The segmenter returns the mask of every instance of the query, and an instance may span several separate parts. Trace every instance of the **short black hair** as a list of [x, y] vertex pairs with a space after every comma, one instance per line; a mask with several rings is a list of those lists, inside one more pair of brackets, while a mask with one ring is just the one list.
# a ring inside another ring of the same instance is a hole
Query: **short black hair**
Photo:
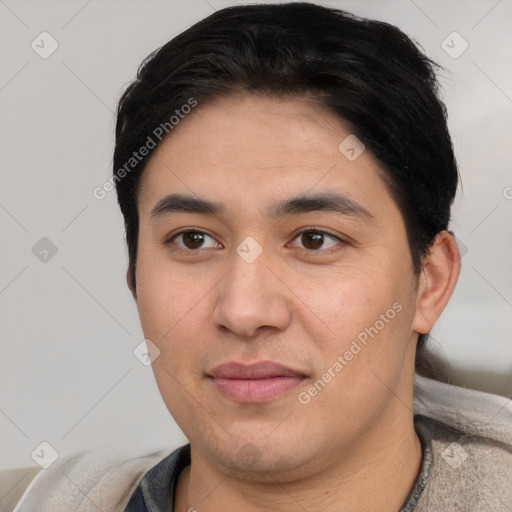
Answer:
[[[124, 217], [129, 257], [129, 276], [135, 288], [139, 221], [137, 206], [137, 196], [142, 173], [155, 148], [179, 120], [184, 105], [189, 105], [239, 93], [253, 93], [286, 98], [292, 96], [311, 99], [328, 108], [343, 121], [379, 162], [379, 171], [402, 214], [406, 228], [413, 269], [417, 276], [437, 234], [448, 228], [451, 208], [460, 178], [448, 129], [446, 107], [440, 99], [436, 71], [440, 66], [426, 56], [416, 43], [395, 26], [384, 22], [357, 17], [349, 12], [304, 2], [283, 4], [238, 5], [219, 10], [185, 30], [146, 58], [139, 67], [136, 78], [123, 93], [118, 105], [113, 169], [119, 204]], [[144, 146], [149, 149], [144, 158], [133, 159], [133, 152]], [[417, 349], [424, 347], [427, 336], [420, 333]]]

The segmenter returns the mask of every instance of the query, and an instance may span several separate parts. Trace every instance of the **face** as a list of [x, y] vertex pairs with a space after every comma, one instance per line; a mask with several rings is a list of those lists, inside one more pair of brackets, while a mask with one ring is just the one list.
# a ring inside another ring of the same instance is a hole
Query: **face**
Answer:
[[341, 144], [351, 132], [332, 114], [312, 101], [246, 95], [226, 98], [196, 107], [161, 144], [145, 168], [138, 199], [140, 221], [136, 281], [136, 299], [144, 334], [161, 352], [152, 363], [156, 381], [166, 406], [193, 446], [193, 454], [229, 472], [264, 479], [276, 474], [295, 476], [320, 469], [352, 453], [374, 434], [378, 425], [389, 425], [410, 412], [404, 404], [412, 393], [416, 305], [415, 282], [403, 219], [379, 174], [377, 161], [365, 150], [360, 155]]

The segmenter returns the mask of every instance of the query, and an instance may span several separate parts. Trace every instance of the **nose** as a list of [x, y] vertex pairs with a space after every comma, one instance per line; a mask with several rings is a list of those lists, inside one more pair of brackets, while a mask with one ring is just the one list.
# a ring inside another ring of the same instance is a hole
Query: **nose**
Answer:
[[227, 329], [240, 337], [252, 337], [259, 329], [264, 327], [285, 330], [291, 320], [291, 294], [276, 271], [272, 269], [264, 251], [254, 262], [248, 263], [234, 251], [232, 258], [233, 263], [231, 269], [216, 288], [218, 293], [213, 314], [214, 325], [219, 329], [223, 330]]

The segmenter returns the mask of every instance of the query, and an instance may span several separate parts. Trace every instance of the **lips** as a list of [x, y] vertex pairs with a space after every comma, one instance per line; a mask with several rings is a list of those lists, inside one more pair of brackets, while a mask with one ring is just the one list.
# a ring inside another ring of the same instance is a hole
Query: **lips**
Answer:
[[264, 361], [246, 365], [234, 362], [222, 364], [213, 369], [209, 375], [215, 378], [238, 379], [263, 379], [277, 377], [306, 377], [303, 373], [278, 363], [270, 361]]
[[261, 403], [270, 401], [300, 385], [307, 376], [302, 372], [272, 361], [264, 361], [246, 365], [235, 362], [226, 363], [216, 367], [207, 375], [217, 391], [227, 398], [237, 402], [248, 403]]

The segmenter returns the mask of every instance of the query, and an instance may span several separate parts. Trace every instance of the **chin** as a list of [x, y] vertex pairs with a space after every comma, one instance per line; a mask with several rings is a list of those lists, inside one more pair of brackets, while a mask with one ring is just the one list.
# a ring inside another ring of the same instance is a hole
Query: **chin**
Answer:
[[314, 455], [298, 452], [296, 444], [288, 437], [288, 443], [282, 443], [283, 439], [273, 439], [275, 440], [266, 439], [251, 441], [241, 439], [233, 440], [226, 445], [213, 450], [209, 447], [209, 459], [218, 467], [222, 467], [225, 474], [238, 480], [253, 481], [264, 483], [282, 483], [302, 478], [308, 471], [309, 462], [314, 459]]

